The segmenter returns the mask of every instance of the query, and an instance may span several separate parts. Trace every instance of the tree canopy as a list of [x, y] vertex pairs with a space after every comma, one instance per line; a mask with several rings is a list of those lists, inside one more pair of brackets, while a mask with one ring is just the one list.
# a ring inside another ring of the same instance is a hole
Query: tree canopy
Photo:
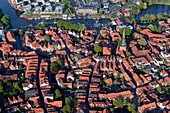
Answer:
[[61, 60], [58, 59], [58, 60], [51, 63], [50, 67], [51, 71], [52, 71], [52, 70], [55, 66], [59, 68], [60, 70], [62, 68], [62, 64]]
[[45, 39], [45, 41], [50, 42], [51, 38], [48, 36], [46, 36]]
[[150, 20], [150, 15], [149, 14], [145, 14], [144, 16], [145, 20]]
[[12, 25], [10, 21], [11, 20], [9, 15], [7, 15], [5, 14], [1, 19], [1, 21], [5, 27], [5, 29], [11, 29], [12, 27]]
[[155, 20], [156, 18], [157, 17], [153, 14], [150, 14], [150, 20]]
[[145, 39], [143, 38], [141, 38], [139, 42], [139, 45], [144, 46], [146, 46], [147, 43]]
[[61, 97], [62, 95], [58, 89], [56, 89], [55, 92], [55, 97], [56, 99]]
[[152, 5], [153, 3], [153, 1], [152, 0], [148, 0], [148, 5]]
[[150, 24], [146, 27], [152, 31], [156, 31], [154, 29], [154, 26], [151, 24]]
[[70, 22], [62, 21], [64, 20], [59, 20], [57, 23], [58, 28], [59, 27], [63, 27], [68, 30], [75, 30], [81, 32], [79, 31], [83, 31], [86, 30], [86, 26], [83, 24], [75, 24]]
[[70, 113], [71, 111], [71, 107], [68, 105], [66, 105], [60, 110], [64, 113]]
[[94, 51], [97, 53], [101, 53], [102, 51], [102, 47], [100, 47], [97, 43], [94, 47]]
[[147, 4], [148, 3], [144, 2], [143, 7], [143, 9], [147, 9]]
[[36, 27], [38, 29], [42, 28], [41, 27], [40, 24], [37, 24]]
[[23, 29], [20, 29], [19, 31], [19, 35], [22, 36], [23, 36], [24, 32]]
[[159, 20], [163, 18], [162, 13], [157, 14], [156, 16]]
[[107, 37], [107, 35], [103, 36], [104, 39], [108, 38]]
[[73, 112], [75, 111], [75, 108], [77, 105], [78, 104], [76, 98], [68, 97], [70, 98], [66, 97], [65, 100], [65, 105], [62, 109], [62, 112], [65, 113], [70, 112], [68, 113]]
[[162, 89], [160, 88], [162, 87], [158, 87], [157, 90], [159, 93], [160, 93]]
[[113, 105], [117, 107], [118, 109], [119, 107], [122, 108], [126, 105], [125, 104], [121, 99], [115, 99], [117, 100], [113, 101]]
[[128, 57], [132, 55], [131, 54], [130, 52], [126, 52], [126, 56]]
[[135, 105], [133, 104], [128, 104], [128, 108], [127, 106], [128, 111], [133, 112], [131, 113], [136, 113], [135, 109]]
[[42, 23], [41, 26], [43, 29], [46, 27], [45, 23]]
[[[131, 29], [127, 28], [125, 28], [125, 35], [127, 36], [131, 35], [132, 31]], [[124, 29], [121, 29], [120, 32], [121, 35], [123, 35], [123, 33]]]
[[142, 22], [146, 20], [145, 19], [142, 15], [140, 18], [140, 19]]

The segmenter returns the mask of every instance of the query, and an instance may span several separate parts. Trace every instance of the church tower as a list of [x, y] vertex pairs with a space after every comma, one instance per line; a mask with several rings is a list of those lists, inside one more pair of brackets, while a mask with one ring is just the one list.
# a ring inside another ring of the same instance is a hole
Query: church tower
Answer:
[[125, 33], [125, 29], [124, 27], [123, 35], [120, 45], [120, 50], [118, 51], [123, 51], [121, 50], [126, 51], [126, 44]]

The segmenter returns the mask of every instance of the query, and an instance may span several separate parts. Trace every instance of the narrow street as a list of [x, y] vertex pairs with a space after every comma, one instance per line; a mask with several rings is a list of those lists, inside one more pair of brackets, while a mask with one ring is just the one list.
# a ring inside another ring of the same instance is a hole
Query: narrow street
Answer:
[[88, 102], [89, 92], [91, 80], [92, 77], [94, 72], [94, 68], [94, 67], [90, 69], [92, 69], [92, 73], [90, 75], [89, 82], [87, 86], [86, 97], [85, 103], [86, 107], [86, 113], [89, 113], [89, 103]]
[[134, 99], [133, 104], [135, 105], [135, 109], [136, 113], [138, 112], [138, 97], [136, 92], [137, 88], [135, 88], [134, 91]]
[[44, 113], [47, 113], [46, 106], [45, 108], [44, 98], [42, 94], [39, 82], [39, 73], [41, 61], [41, 57], [39, 55], [38, 57], [38, 64], [36, 70], [36, 84], [38, 89], [38, 93], [40, 98], [40, 104], [44, 111]]

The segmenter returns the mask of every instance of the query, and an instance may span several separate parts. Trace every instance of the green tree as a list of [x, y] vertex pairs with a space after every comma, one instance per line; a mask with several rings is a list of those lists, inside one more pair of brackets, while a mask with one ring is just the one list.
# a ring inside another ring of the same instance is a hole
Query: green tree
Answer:
[[20, 87], [18, 82], [14, 82], [13, 85], [14, 89], [19, 89], [17, 90], [22, 91], [22, 89]]
[[45, 23], [42, 23], [41, 26], [43, 29], [46, 27]]
[[76, 107], [78, 103], [76, 99], [77, 98], [74, 98], [72, 99], [73, 103], [73, 107]]
[[142, 46], [146, 46], [147, 43], [145, 39], [143, 38], [141, 38], [138, 44]]
[[117, 107], [118, 108], [122, 108], [126, 105], [125, 104], [121, 99], [115, 99], [117, 100], [113, 101], [113, 105]]
[[162, 31], [161, 27], [158, 27], [157, 32], [159, 33], [163, 32]]
[[20, 78], [22, 81], [26, 81], [25, 80], [24, 76], [20, 76]]
[[23, 67], [20, 65], [18, 69], [21, 70], [23, 70]]
[[125, 79], [123, 76], [121, 79], [122, 83], [124, 83]]
[[65, 104], [67, 105], [71, 105], [71, 99], [73, 98], [67, 98], [69, 97], [65, 98]]
[[70, 113], [71, 111], [71, 107], [68, 105], [66, 105], [60, 110], [64, 113]]
[[127, 109], [129, 109], [127, 110], [133, 113], [136, 113], [135, 109], [135, 105], [134, 104], [130, 104], [129, 102]]
[[142, 22], [146, 20], [145, 19], [142, 15], [140, 18], [140, 19]]
[[143, 9], [147, 9], [147, 4], [148, 3], [144, 2], [143, 7]]
[[97, 43], [94, 47], [94, 51], [97, 53], [101, 53], [102, 51], [102, 47], [100, 47]]
[[[132, 31], [131, 29], [127, 28], [125, 28], [125, 35], [127, 36], [131, 35]], [[123, 37], [123, 33], [124, 29], [121, 29], [120, 32], [120, 33]]]
[[79, 28], [78, 31], [82, 31], [86, 30], [86, 26], [83, 24], [79, 24]]
[[141, 98], [138, 98], [138, 104], [140, 104], [141, 100], [142, 102]]
[[157, 17], [153, 14], [150, 14], [150, 20], [155, 20], [156, 18]]
[[36, 27], [38, 30], [41, 28], [40, 24], [37, 24]]
[[144, 4], [143, 4], [142, 0], [139, 4], [139, 8], [142, 9], [143, 9]]
[[59, 60], [52, 62], [50, 66], [50, 70], [52, 71], [52, 70], [55, 66], [59, 68], [60, 70], [62, 68], [62, 64], [61, 60], [57, 59]]
[[22, 36], [23, 36], [24, 32], [23, 29], [20, 29], [19, 31], [19, 35]]
[[153, 1], [152, 0], [148, 0], [148, 5], [152, 5], [153, 3]]
[[154, 25], [154, 31], [157, 32], [158, 30], [156, 25]]
[[161, 68], [159, 68], [161, 67], [157, 68], [157, 72], [161, 73], [159, 72], [161, 72]]
[[149, 14], [145, 14], [144, 17], [146, 21], [150, 20], [150, 15]]
[[114, 108], [110, 108], [110, 111], [113, 112], [114, 110]]
[[160, 85], [157, 89], [158, 92], [160, 93], [162, 89], [161, 89]]
[[107, 39], [107, 35], [106, 35], [102, 37], [105, 39]]
[[0, 93], [3, 93], [3, 85], [1, 83], [0, 88]]
[[118, 71], [117, 78], [118, 79], [120, 79], [120, 73]]
[[154, 26], [151, 24], [146, 27], [152, 31], [155, 31]]
[[46, 36], [45, 39], [45, 41], [50, 42], [51, 38], [48, 36]]
[[62, 68], [62, 64], [61, 60], [58, 59], [56, 62], [58, 67], [61, 68]]
[[102, 8], [102, 3], [99, 3], [99, 8]]
[[11, 82], [7, 82], [7, 87], [9, 87], [13, 84]]
[[36, 39], [35, 37], [32, 38], [34, 42]]
[[130, 52], [126, 52], [126, 57], [132, 56], [131, 55], [131, 53]]
[[167, 11], [166, 13], [165, 11], [163, 14], [164, 17], [167, 17], [168, 15]]
[[27, 31], [30, 31], [30, 28], [28, 28]]
[[78, 24], [80, 25], [76, 24], [73, 23], [69, 22], [68, 22], [61, 20], [60, 19], [57, 23], [58, 28], [59, 27], [63, 27], [68, 30], [75, 30], [80, 32], [81, 31], [85, 30], [86, 28], [87, 27], [83, 24]]
[[163, 15], [162, 17], [162, 13], [157, 14], [156, 16], [159, 20], [162, 19]]
[[4, 25], [6, 30], [7, 29], [11, 29], [12, 27], [12, 25], [10, 21], [11, 20], [9, 15], [7, 15], [5, 14], [1, 19], [1, 21]]
[[56, 89], [55, 92], [55, 97], [56, 99], [61, 97], [62, 95], [58, 89]]

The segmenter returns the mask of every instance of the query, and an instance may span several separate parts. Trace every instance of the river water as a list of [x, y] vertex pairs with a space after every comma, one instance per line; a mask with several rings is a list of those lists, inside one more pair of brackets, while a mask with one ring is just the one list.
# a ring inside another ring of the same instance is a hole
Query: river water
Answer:
[[170, 5], [165, 5], [155, 4], [150, 6], [145, 10], [143, 10], [139, 13], [140, 14], [135, 17], [138, 19], [140, 19], [140, 16], [144, 16], [146, 14], [152, 14], [157, 15], [158, 13], [162, 13], [163, 15], [164, 12], [168, 12], [170, 15]]
[[[46, 19], [40, 20], [31, 20], [23, 19], [19, 18], [17, 11], [14, 10], [9, 3], [8, 0], [0, 0], [0, 7], [2, 10], [4, 14], [6, 14], [10, 15], [12, 24], [13, 26], [13, 28], [24, 28], [31, 24], [34, 26], [38, 23], [43, 22], [47, 22], [45, 23], [51, 22], [49, 23], [54, 22], [55, 22], [59, 19], [44, 20]], [[90, 28], [92, 29], [96, 28], [98, 29], [102, 28], [102, 24], [107, 24], [111, 22], [111, 20], [109, 19], [73, 19], [69, 20], [65, 20], [68, 21], [78, 24], [85, 24], [88, 29]], [[95, 27], [96, 22], [97, 23], [101, 23], [101, 25]]]
[[[10, 15], [12, 24], [14, 28], [24, 28], [31, 24], [34, 26], [38, 23], [43, 22], [41, 21], [48, 22], [56, 22], [57, 20], [58, 19], [54, 20], [55, 19], [49, 20], [31, 20], [23, 19], [19, 18], [18, 14], [17, 13], [11, 6], [8, 1], [9, 0], [0, 0], [0, 7], [4, 13], [5, 14], [6, 14]], [[66, 20], [77, 24], [85, 24], [88, 29], [94, 29], [94, 28], [98, 30], [102, 28], [105, 24], [107, 24], [112, 21], [109, 19], [72, 19], [70, 20]], [[151, 5], [153, 6], [149, 6], [147, 10], [143, 10], [136, 18], [138, 18], [139, 19], [141, 15], [144, 16], [146, 14], [155, 14], [167, 12], [170, 13], [170, 6], [166, 5]], [[100, 23], [100, 25], [96, 26], [96, 23]]]

